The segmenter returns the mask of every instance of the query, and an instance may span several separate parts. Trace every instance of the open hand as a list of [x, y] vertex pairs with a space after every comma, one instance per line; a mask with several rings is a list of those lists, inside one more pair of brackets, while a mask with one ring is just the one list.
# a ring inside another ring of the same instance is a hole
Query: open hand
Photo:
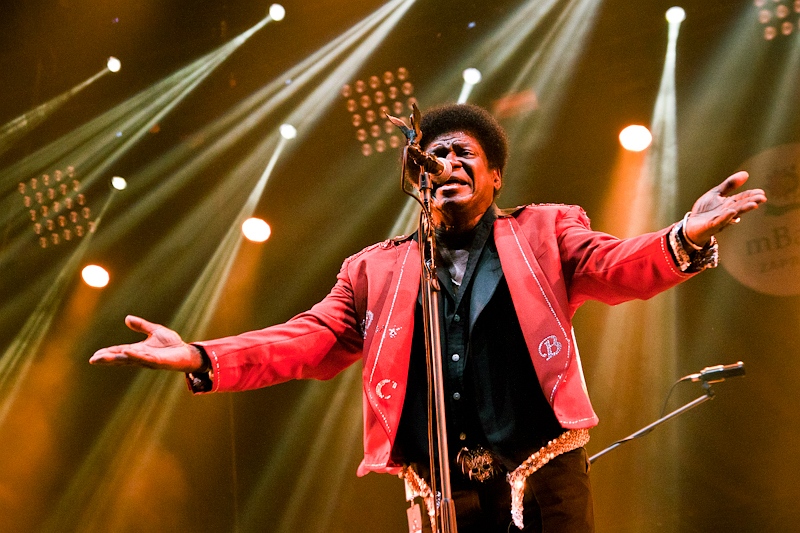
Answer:
[[704, 194], [694, 203], [690, 215], [686, 221], [685, 234], [691, 241], [699, 246], [705, 245], [711, 237], [729, 225], [738, 223], [742, 214], [754, 210], [761, 204], [767, 201], [765, 193], [762, 189], [752, 189], [743, 191], [736, 194], [730, 194], [743, 185], [749, 177], [748, 172], [740, 171], [728, 177], [721, 183]]
[[129, 315], [125, 320], [127, 326], [133, 330], [148, 335], [145, 340], [132, 344], [126, 344], [108, 347], [98, 350], [90, 359], [90, 364], [105, 365], [131, 365], [157, 369], [164, 369], [185, 372], [191, 372], [199, 370], [203, 365], [202, 356], [197, 348], [184, 342], [176, 332], [164, 326], [150, 322], [140, 317]]

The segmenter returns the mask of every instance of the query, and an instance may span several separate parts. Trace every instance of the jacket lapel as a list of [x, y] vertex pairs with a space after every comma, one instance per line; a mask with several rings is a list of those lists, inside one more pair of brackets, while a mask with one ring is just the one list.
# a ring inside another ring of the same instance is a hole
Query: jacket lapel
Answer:
[[495, 240], [503, 271], [505, 275], [526, 343], [531, 354], [532, 361], [543, 390], [552, 406], [557, 390], [566, 376], [567, 369], [574, 359], [574, 349], [569, 321], [561, 309], [527, 240], [514, 217], [499, 218], [495, 224]]
[[[376, 418], [384, 428], [389, 439], [393, 444], [396, 430], [399, 424], [405, 394], [414, 324], [414, 314], [420, 279], [420, 262], [417, 242], [409, 240], [395, 247], [396, 252], [396, 262], [387, 269], [391, 274], [389, 293], [381, 309], [377, 311], [374, 326], [374, 338], [371, 343], [369, 352], [365, 361], [364, 378], [365, 394]], [[370, 280], [370, 284], [380, 284], [384, 279]], [[389, 273], [384, 270], [384, 276]]]
[[473, 282], [470, 303], [470, 318], [469, 326], [471, 331], [481, 313], [491, 299], [503, 275], [502, 267], [496, 250], [491, 246], [486, 246], [481, 255], [476, 271], [476, 276]]

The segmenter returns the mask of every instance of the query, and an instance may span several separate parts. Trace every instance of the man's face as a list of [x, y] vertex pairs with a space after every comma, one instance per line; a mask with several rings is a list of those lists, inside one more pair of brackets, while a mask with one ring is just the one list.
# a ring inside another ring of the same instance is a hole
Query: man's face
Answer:
[[432, 208], [436, 223], [471, 229], [493, 202], [496, 193], [500, 188], [502, 183], [500, 169], [490, 169], [484, 150], [475, 138], [465, 132], [457, 131], [439, 135], [426, 145], [425, 150], [438, 157], [445, 158], [452, 164], [453, 172], [449, 179], [443, 184], [434, 187]]

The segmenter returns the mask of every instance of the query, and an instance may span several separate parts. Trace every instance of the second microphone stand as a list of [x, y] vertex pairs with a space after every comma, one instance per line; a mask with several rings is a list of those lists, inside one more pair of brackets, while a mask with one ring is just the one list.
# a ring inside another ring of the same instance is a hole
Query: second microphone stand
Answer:
[[711, 386], [711, 382], [703, 382], [702, 384], [705, 394], [660, 418], [636, 432], [616, 442], [589, 458], [590, 463], [594, 463], [598, 458], [602, 456], [625, 443], [645, 435], [652, 431], [655, 427], [705, 402], [714, 398], [715, 393]]

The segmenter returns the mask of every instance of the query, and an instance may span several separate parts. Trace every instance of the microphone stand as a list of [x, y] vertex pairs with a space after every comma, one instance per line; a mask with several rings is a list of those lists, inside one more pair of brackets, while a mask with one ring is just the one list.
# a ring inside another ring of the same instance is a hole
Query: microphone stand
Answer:
[[664, 416], [638, 431], [614, 443], [608, 447], [589, 458], [590, 463], [594, 463], [595, 460], [625, 443], [647, 434], [657, 426], [672, 418], [677, 416], [705, 402], [714, 398], [715, 393], [711, 387], [711, 382], [704, 381], [702, 384], [705, 394]]
[[[430, 206], [432, 190], [429, 173], [421, 171], [419, 183], [420, 200], [423, 206], [418, 233], [420, 249], [423, 318], [426, 337], [426, 350], [433, 387], [432, 396], [435, 409], [437, 454], [441, 485], [441, 504], [436, 511], [441, 533], [457, 533], [455, 510], [450, 481], [449, 457], [444, 394], [444, 382], [441, 345], [441, 332], [439, 316], [439, 298], [441, 289], [438, 282], [436, 263], [436, 241], [430, 216]], [[431, 453], [431, 481], [434, 498], [436, 494], [434, 455]], [[429, 439], [429, 451], [432, 451], [432, 446]]]
[[[402, 130], [408, 142], [404, 149], [401, 174], [401, 189], [420, 203], [422, 207], [418, 232], [418, 242], [420, 247], [422, 304], [429, 387], [428, 402], [428, 435], [431, 482], [430, 487], [433, 495], [435, 512], [432, 525], [436, 533], [457, 533], [455, 506], [452, 496], [445, 408], [444, 382], [441, 343], [441, 329], [439, 315], [439, 298], [441, 289], [438, 281], [436, 265], [436, 242], [431, 215], [432, 181], [429, 173], [420, 169], [417, 183], [413, 183], [411, 173], [407, 172], [408, 150], [409, 146], [418, 144], [422, 134], [419, 128], [421, 114], [414, 103], [409, 127], [400, 119], [387, 114], [387, 118]], [[437, 497], [437, 477], [441, 485], [441, 501]], [[432, 423], [434, 417], [436, 421], [435, 439]], [[417, 189], [418, 197], [413, 190], [408, 189]]]

